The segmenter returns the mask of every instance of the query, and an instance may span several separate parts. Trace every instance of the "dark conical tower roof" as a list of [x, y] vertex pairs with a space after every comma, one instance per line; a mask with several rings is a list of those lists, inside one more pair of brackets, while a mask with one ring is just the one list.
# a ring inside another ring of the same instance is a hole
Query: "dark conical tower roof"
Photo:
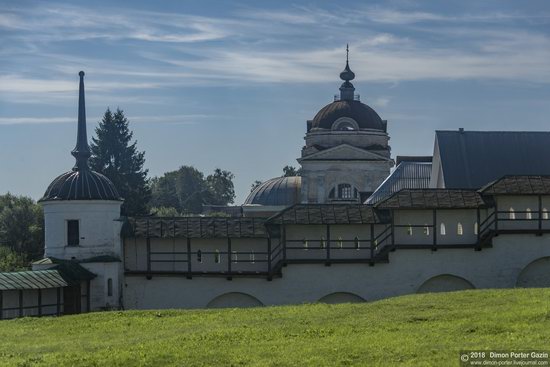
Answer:
[[77, 161], [71, 171], [66, 172], [54, 179], [47, 189], [40, 201], [61, 200], [122, 200], [113, 183], [105, 176], [90, 169], [88, 163], [91, 153], [87, 140], [86, 121], [84, 83], [84, 72], [80, 70], [79, 99], [78, 116], [77, 139], [76, 146], [71, 152]]

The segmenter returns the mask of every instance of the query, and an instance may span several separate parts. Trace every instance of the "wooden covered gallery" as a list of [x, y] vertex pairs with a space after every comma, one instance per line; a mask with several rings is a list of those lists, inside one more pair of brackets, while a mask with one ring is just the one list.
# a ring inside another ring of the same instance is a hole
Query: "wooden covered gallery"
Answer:
[[19, 272], [0, 273], [0, 320], [20, 317], [73, 314], [90, 311], [90, 281], [96, 276], [75, 262], [46, 258], [34, 264], [33, 266], [44, 269]]

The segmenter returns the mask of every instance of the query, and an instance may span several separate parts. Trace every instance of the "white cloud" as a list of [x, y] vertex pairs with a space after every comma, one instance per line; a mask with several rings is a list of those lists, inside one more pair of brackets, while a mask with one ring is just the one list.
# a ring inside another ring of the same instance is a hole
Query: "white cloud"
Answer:
[[[135, 116], [128, 114], [126, 116], [130, 122], [145, 123], [156, 123], [187, 124], [195, 124], [202, 120], [214, 118], [219, 118], [219, 116], [212, 115], [198, 114], [161, 115], [152, 116], [144, 115], [143, 116], [137, 115]], [[0, 125], [10, 125], [33, 124], [43, 124], [76, 123], [77, 116], [72, 117], [0, 117]], [[87, 117], [88, 124], [92, 121], [100, 121], [102, 117]]]

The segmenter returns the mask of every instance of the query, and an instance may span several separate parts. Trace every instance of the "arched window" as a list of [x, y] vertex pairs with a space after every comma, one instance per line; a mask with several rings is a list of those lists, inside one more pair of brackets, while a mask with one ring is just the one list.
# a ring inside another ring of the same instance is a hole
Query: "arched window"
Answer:
[[338, 131], [351, 131], [355, 130], [355, 126], [349, 122], [346, 121], [339, 124], [337, 128]]
[[431, 235], [430, 234], [430, 230], [428, 225], [426, 223], [424, 227], [423, 231], [424, 229], [424, 234], [427, 236]]
[[527, 208], [526, 211], [526, 218], [527, 220], [531, 220], [532, 218], [532, 213], [530, 208]]
[[543, 208], [542, 211], [542, 219], [547, 220], [549, 219], [549, 213], [547, 208]]
[[354, 241], [355, 249], [358, 250], [360, 249], [360, 241], [358, 237], [356, 236], [354, 239]]
[[252, 251], [249, 256], [250, 261], [253, 265], [255, 262], [255, 253]]
[[409, 224], [407, 228], [407, 234], [410, 236], [414, 235], [413, 234], [413, 228], [411, 224]]
[[446, 228], [444, 223], [441, 223], [440, 226], [440, 234], [444, 236], [445, 234], [446, 236]]
[[513, 207], [510, 207], [509, 212], [509, 218], [510, 220], [514, 220], [516, 219], [515, 212]]
[[341, 250], [343, 247], [343, 240], [341, 236], [339, 236], [338, 239], [338, 246]]
[[302, 241], [304, 250], [307, 250], [308, 248], [308, 241], [305, 237]]
[[476, 236], [479, 232], [479, 225], [477, 221], [474, 224], [474, 233]]
[[322, 249], [325, 249], [326, 247], [326, 241], [324, 237], [325, 236], [321, 236], [321, 239], [320, 244]]
[[200, 263], [202, 263], [202, 252], [203, 251], [199, 250], [197, 252], [197, 261]]
[[463, 234], [463, 227], [461, 223], [459, 222], [458, 221], [457, 228], [457, 235], [462, 236]]
[[217, 249], [216, 249], [214, 258], [215, 262], [215, 263], [219, 263], [221, 262], [220, 251]]

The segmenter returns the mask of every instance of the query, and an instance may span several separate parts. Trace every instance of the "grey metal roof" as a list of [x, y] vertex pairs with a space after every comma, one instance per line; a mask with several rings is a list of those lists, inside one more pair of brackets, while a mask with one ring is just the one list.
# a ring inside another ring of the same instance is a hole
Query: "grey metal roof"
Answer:
[[67, 282], [58, 270], [41, 270], [37, 271], [12, 272], [4, 273], [0, 273], [0, 290], [11, 290], [34, 289], [43, 289], [50, 288], [65, 287], [69, 285], [69, 282]]
[[447, 188], [467, 188], [478, 189], [490, 182], [506, 175], [550, 175], [550, 149], [550, 132], [512, 132], [490, 131], [462, 131], [436, 131], [436, 136], [442, 168], [445, 186]]
[[370, 206], [359, 204], [297, 204], [279, 213], [268, 219], [268, 223], [277, 224], [351, 224], [378, 223], [384, 223], [388, 222], [388, 218], [384, 217], [382, 213], [378, 213]]
[[289, 177], [279, 177], [268, 180], [261, 184], [251, 192], [245, 201], [244, 205], [284, 206], [290, 206], [300, 202], [301, 176], [291, 176]]
[[428, 162], [422, 162], [402, 161], [391, 174], [390, 174], [367, 200], [364, 204], [373, 205], [389, 197], [394, 193], [404, 189], [413, 189], [428, 188], [429, 186], [432, 167], [432, 164]]
[[486, 195], [550, 195], [550, 176], [505, 176], [498, 180], [487, 185], [479, 191]]
[[385, 123], [376, 112], [376, 111], [369, 106], [359, 101], [351, 100], [338, 100], [340, 101], [335, 101], [323, 107], [312, 120], [311, 128], [331, 129], [334, 122], [341, 117], [349, 117], [356, 121], [360, 128], [365, 129], [369, 129], [386, 130], [386, 125]]
[[473, 190], [447, 189], [404, 189], [394, 194], [390, 197], [378, 203], [375, 208], [388, 209], [459, 209], [485, 207], [486, 205], [481, 196], [477, 191]]

